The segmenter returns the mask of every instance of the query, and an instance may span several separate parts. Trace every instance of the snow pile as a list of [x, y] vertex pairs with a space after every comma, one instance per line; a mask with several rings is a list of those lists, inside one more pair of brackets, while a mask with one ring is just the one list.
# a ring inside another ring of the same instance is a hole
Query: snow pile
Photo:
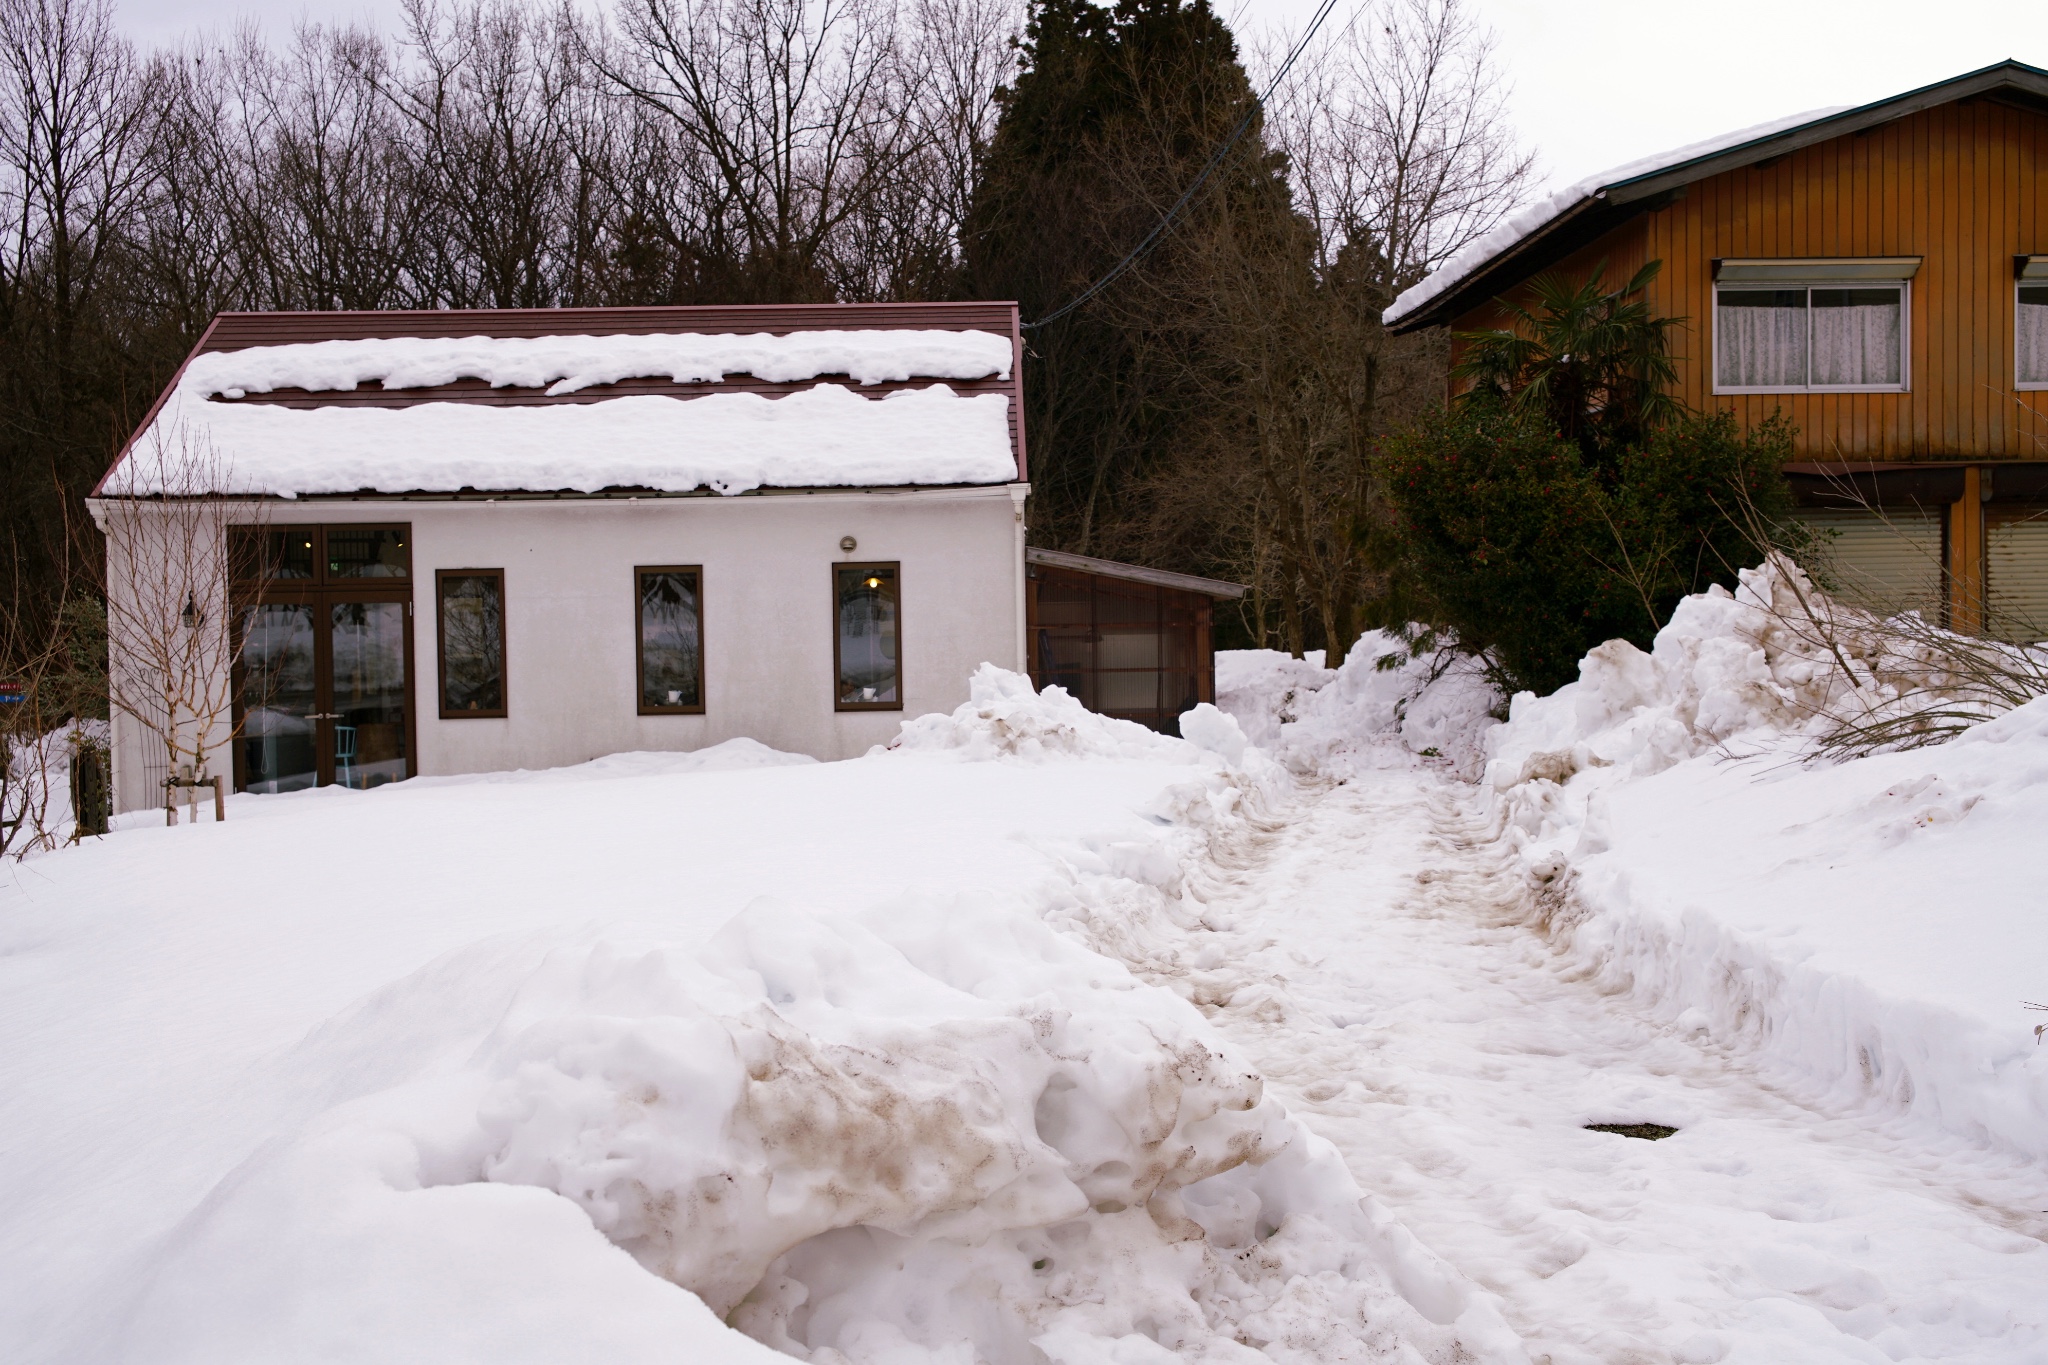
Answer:
[[[1558, 781], [1591, 762], [1625, 763], [1636, 776], [1648, 776], [1707, 750], [1800, 752], [1847, 722], [1866, 722], [1928, 711], [1991, 717], [1997, 708], [1983, 688], [1956, 674], [1934, 646], [1938, 632], [1911, 620], [1894, 628], [1875, 615], [1830, 601], [1796, 566], [1775, 558], [1759, 568], [1741, 571], [1735, 593], [1717, 586], [1681, 602], [1647, 654], [1622, 639], [1605, 642], [1582, 660], [1580, 682], [1546, 699], [1518, 695], [1511, 707], [1512, 726], [1490, 737], [1489, 781], [1498, 788], [1541, 775]], [[1977, 649], [2007, 653], [2019, 663], [2021, 650], [1984, 642]], [[1602, 738], [1597, 761], [1585, 742], [1594, 734]]]
[[1878, 632], [1840, 634], [1856, 683], [1793, 623], [1795, 587], [1817, 615], [1840, 611], [1789, 572], [1773, 567], [1744, 573], [1738, 593], [1717, 591], [1683, 601], [1648, 654], [1614, 640], [1583, 660], [1580, 680], [1549, 697], [1516, 696], [1507, 723], [1488, 736], [1487, 782], [1501, 829], [1536, 885], [1552, 932], [1616, 988], [1638, 991], [1683, 1028], [1755, 1050], [1791, 1082], [1851, 1102], [1906, 1109], [1961, 1133], [2048, 1157], [2048, 1064], [2021, 1003], [2048, 990], [2048, 922], [2039, 913], [2033, 846], [2048, 815], [2048, 698], [2030, 703], [1939, 745], [1825, 765], [1809, 763], [1814, 737], [1842, 708], [1942, 693], [1939, 673], [1911, 677], [1911, 650], [1886, 652]]
[[1835, 106], [1817, 109], [1741, 129], [1665, 152], [1627, 162], [1575, 183], [1509, 215], [1499, 225], [1454, 253], [1441, 267], [1398, 296], [1383, 316], [1388, 326], [1421, 309], [1483, 269], [1490, 261], [1606, 189], [1842, 113], [1851, 106]]
[[898, 737], [885, 748], [915, 752], [954, 751], [971, 760], [1014, 758], [1035, 761], [1057, 758], [1148, 758], [1187, 762], [1198, 761], [1202, 746], [1168, 737], [1139, 724], [1091, 712], [1062, 688], [1053, 685], [1037, 693], [1027, 676], [984, 662], [970, 680], [970, 700], [948, 714], [933, 713], [904, 722]]
[[246, 348], [198, 355], [189, 362], [179, 387], [198, 396], [235, 397], [285, 388], [348, 392], [369, 381], [390, 390], [443, 385], [474, 378], [496, 387], [545, 388], [550, 397], [633, 378], [664, 378], [677, 383], [715, 382], [735, 373], [782, 384], [844, 374], [861, 385], [924, 378], [965, 380], [1009, 376], [1012, 360], [1011, 339], [982, 330], [803, 330], [786, 334], [656, 334], [652, 335], [353, 339]]
[[[764, 901], [728, 924], [700, 954], [601, 945], [553, 954], [523, 986], [471, 1072], [348, 1105], [246, 1170], [180, 1234], [180, 1252], [143, 1287], [127, 1324], [128, 1359], [319, 1358], [356, 1340], [353, 1324], [320, 1304], [337, 1292], [419, 1323], [417, 1302], [476, 1274], [443, 1258], [552, 1267], [610, 1300], [644, 1271], [688, 1291], [748, 1335], [797, 1358], [837, 1362], [1237, 1359], [1318, 1359], [1317, 1348], [1500, 1344], [1497, 1326], [1452, 1273], [1371, 1216], [1338, 1157], [1262, 1096], [1259, 1079], [1229, 1060], [1193, 1010], [1050, 930], [1033, 915], [944, 902], [892, 904], [859, 919], [826, 921]], [[690, 1327], [683, 1303], [642, 1293], [649, 1339], [666, 1320], [671, 1349], [692, 1353], [709, 1322]], [[582, 1238], [518, 1187], [566, 1196], [610, 1244]]]
[[943, 383], [869, 399], [841, 385], [822, 384], [774, 399], [755, 393], [724, 393], [689, 399], [644, 395], [589, 402], [510, 406], [438, 401], [397, 408], [346, 405], [300, 409], [266, 403], [210, 403], [187, 375], [101, 488], [109, 496], [204, 492], [285, 497], [367, 491], [597, 491], [620, 488], [737, 494], [759, 487], [885, 486], [1004, 483], [1016, 479], [1005, 394], [959, 395]]
[[1339, 670], [1322, 667], [1322, 651], [1312, 651], [1304, 660], [1271, 650], [1229, 651], [1217, 654], [1218, 703], [1240, 721], [1249, 740], [1297, 772], [1319, 770], [1341, 776], [1354, 767], [1373, 767], [1390, 761], [1411, 762], [1416, 756], [1441, 759], [1462, 776], [1476, 776], [1483, 761], [1483, 737], [1499, 699], [1474, 662], [1449, 650], [1413, 652], [1408, 641], [1397, 634], [1372, 630], [1360, 638]]

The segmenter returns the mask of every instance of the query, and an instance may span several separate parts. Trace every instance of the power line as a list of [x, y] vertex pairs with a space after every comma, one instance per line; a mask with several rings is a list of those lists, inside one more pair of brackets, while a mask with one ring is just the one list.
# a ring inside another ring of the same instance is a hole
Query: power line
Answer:
[[1183, 193], [1141, 242], [1107, 272], [1057, 310], [1036, 321], [1020, 324], [1023, 331], [1039, 330], [1070, 313], [1100, 293], [1138, 262], [1167, 231], [1181, 211], [1234, 148], [1248, 128], [1255, 114], [1263, 108], [1335, 6], [1337, 0], [1323, 0], [1301, 38], [1288, 53], [1262, 95], [1253, 101], [1226, 140]]

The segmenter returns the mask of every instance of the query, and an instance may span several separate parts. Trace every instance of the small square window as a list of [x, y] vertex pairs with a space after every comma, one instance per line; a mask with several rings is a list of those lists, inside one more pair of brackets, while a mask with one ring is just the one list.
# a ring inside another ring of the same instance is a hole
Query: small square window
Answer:
[[506, 717], [507, 713], [505, 668], [503, 571], [495, 569], [469, 569], [436, 572], [439, 629], [440, 714], [444, 718]]
[[2048, 388], [2048, 283], [2025, 283], [2018, 286], [2016, 302], [2016, 375], [2019, 386], [2030, 388]]
[[636, 624], [638, 707], [640, 714], [700, 714], [704, 711], [702, 651], [701, 569], [696, 566], [640, 567], [636, 572], [637, 619]]
[[898, 564], [834, 565], [834, 654], [836, 677], [835, 705], [838, 710], [902, 710], [900, 667], [900, 629]]

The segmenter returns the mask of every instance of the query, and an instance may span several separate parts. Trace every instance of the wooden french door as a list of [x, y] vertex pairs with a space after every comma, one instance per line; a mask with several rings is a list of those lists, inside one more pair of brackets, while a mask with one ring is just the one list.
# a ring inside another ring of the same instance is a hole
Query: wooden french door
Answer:
[[272, 526], [246, 535], [237, 548], [234, 781], [238, 791], [275, 792], [330, 785], [366, 788], [404, 779], [416, 771], [412, 694], [414, 670], [410, 528], [403, 525]]

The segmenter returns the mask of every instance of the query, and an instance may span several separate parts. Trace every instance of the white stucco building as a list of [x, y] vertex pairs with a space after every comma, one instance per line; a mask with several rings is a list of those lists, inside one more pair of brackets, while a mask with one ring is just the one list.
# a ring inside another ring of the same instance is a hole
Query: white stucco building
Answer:
[[[572, 763], [623, 750], [691, 750], [739, 736], [823, 758], [849, 757], [891, 737], [903, 715], [956, 706], [980, 662], [1025, 668], [1024, 462], [1015, 306], [979, 304], [222, 315], [210, 328], [97, 490], [92, 506], [109, 538], [109, 601], [120, 671], [122, 606], [163, 594], [163, 542], [214, 516], [228, 551], [197, 570], [184, 628], [232, 623], [218, 653], [232, 702], [213, 729], [237, 790], [266, 791]], [[117, 706], [114, 726], [117, 809], [160, 805], [167, 761], [162, 741]]]

